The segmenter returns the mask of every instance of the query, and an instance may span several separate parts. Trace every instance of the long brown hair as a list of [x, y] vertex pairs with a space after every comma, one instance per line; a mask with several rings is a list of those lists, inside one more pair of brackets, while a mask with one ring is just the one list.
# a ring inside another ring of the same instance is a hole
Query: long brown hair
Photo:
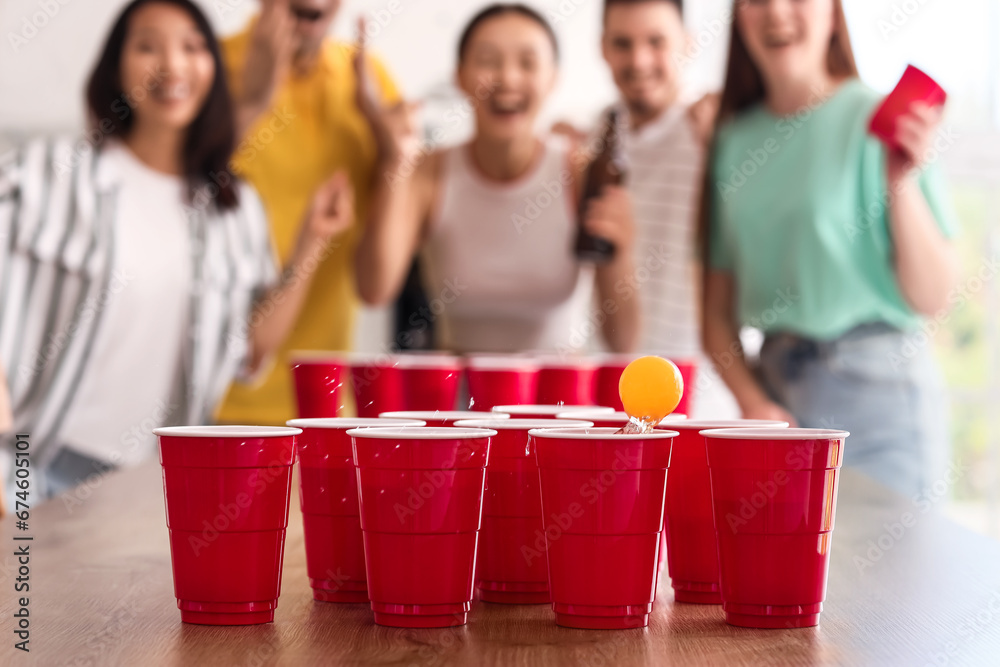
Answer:
[[131, 16], [143, 6], [156, 2], [163, 2], [179, 7], [188, 13], [204, 38], [215, 65], [214, 80], [201, 110], [189, 127], [183, 151], [183, 168], [191, 199], [199, 187], [208, 184], [214, 185], [214, 203], [221, 211], [238, 206], [238, 196], [234, 178], [228, 172], [228, 162], [236, 143], [233, 103], [229, 93], [219, 44], [204, 13], [189, 0], [134, 0], [122, 10], [110, 32], [86, 87], [86, 100], [91, 127], [98, 128], [100, 136], [126, 137], [134, 124], [134, 116], [120, 82], [121, 59]]
[[[698, 239], [704, 268], [703, 275], [707, 277], [709, 250], [709, 223], [712, 213], [712, 169], [716, 151], [715, 140], [719, 127], [739, 114], [765, 99], [766, 95], [762, 74], [752, 59], [738, 28], [736, 14], [747, 0], [734, 0], [731, 25], [729, 54], [727, 59], [725, 80], [719, 103], [712, 140], [706, 158], [698, 218]], [[826, 59], [828, 72], [835, 78], [857, 77], [858, 73], [841, 0], [833, 0], [834, 10], [833, 27]]]

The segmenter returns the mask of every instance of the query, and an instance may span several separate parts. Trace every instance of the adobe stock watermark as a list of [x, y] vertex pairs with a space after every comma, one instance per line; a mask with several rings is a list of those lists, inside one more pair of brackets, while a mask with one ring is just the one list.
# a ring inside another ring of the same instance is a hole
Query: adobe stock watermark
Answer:
[[791, 480], [793, 473], [809, 470], [816, 454], [826, 450], [827, 446], [814, 441], [807, 441], [797, 446], [786, 454], [785, 461], [787, 468], [770, 471], [770, 478], [765, 481], [757, 481], [754, 485], [755, 489], [753, 493], [740, 499], [737, 508], [726, 513], [725, 520], [731, 531], [735, 534], [739, 528], [746, 526], [767, 506]]
[[921, 517], [926, 515], [948, 497], [950, 491], [956, 483], [965, 477], [972, 468], [968, 465], [957, 461], [951, 463], [950, 467], [941, 478], [935, 481], [911, 499], [916, 511], [904, 511], [895, 522], [883, 524], [883, 531], [876, 537], [868, 541], [866, 551], [862, 554], [855, 554], [852, 561], [859, 573], [863, 575], [866, 570], [873, 567], [904, 538], [908, 531], [917, 525]]
[[893, 3], [888, 13], [877, 20], [876, 24], [882, 37], [883, 41], [888, 41], [890, 37], [902, 30], [931, 0], [905, 0]]
[[[353, 367], [352, 381], [356, 390], [368, 388], [379, 379], [385, 369], [398, 367], [394, 356], [403, 350], [411, 347], [415, 339], [428, 330], [432, 324], [440, 318], [451, 304], [455, 303], [470, 286], [457, 277], [444, 279], [442, 291], [425, 306], [421, 306], [416, 312], [411, 313], [407, 321], [408, 328], [397, 333], [393, 340], [383, 344], [371, 362]], [[370, 407], [371, 403], [360, 407]]]
[[641, 260], [628, 275], [618, 280], [613, 287], [614, 297], [605, 298], [600, 304], [589, 310], [585, 319], [573, 327], [566, 342], [560, 342], [556, 347], [556, 354], [561, 358], [573, 356], [586, 347], [589, 340], [604, 326], [608, 319], [619, 311], [622, 305], [637, 297], [645, 284], [665, 268], [674, 257], [674, 253], [667, 243], [647, 245], [647, 251]]
[[798, 131], [810, 121], [815, 111], [828, 101], [835, 91], [812, 87], [807, 103], [794, 112], [779, 119], [775, 124], [776, 137], [769, 137], [758, 147], [746, 150], [746, 160], [742, 155], [737, 158], [742, 160], [739, 164], [730, 166], [730, 172], [727, 178], [716, 181], [716, 191], [725, 203], [748, 183], [760, 170], [764, 169], [769, 160], [781, 150], [782, 146], [792, 139]]
[[995, 280], [1000, 268], [1000, 256], [995, 252], [992, 256], [983, 260], [970, 276], [957, 286], [950, 290], [946, 298], [948, 306], [940, 310], [932, 317], [924, 318], [917, 329], [904, 335], [899, 351], [889, 354], [889, 363], [895, 371], [913, 359], [936, 338], [937, 334], [946, 327], [960, 307], [972, 301], [986, 286]]
[[690, 33], [691, 39], [684, 50], [674, 56], [675, 62], [681, 68], [685, 67], [703, 54], [704, 50], [711, 47], [721, 38], [728, 38], [729, 32], [735, 17], [735, 10], [748, 0], [739, 0], [729, 5], [715, 16], [705, 21], [695, 30]]
[[963, 650], [968, 643], [974, 640], [992, 627], [995, 633], [1000, 617], [1000, 591], [993, 591], [988, 598], [976, 612], [967, 615], [957, 627], [955, 632], [948, 641], [944, 642], [940, 649], [931, 653], [925, 663], [925, 667], [946, 667], [962, 654]]
[[[801, 295], [790, 288], [776, 290], [774, 299], [769, 307], [762, 310], [759, 314], [749, 317], [743, 324], [759, 329], [766, 329], [777, 322], [781, 315], [797, 305], [801, 300]], [[712, 359], [718, 369], [724, 371], [730, 369], [737, 360], [746, 358], [741, 341], [737, 337], [725, 352], [712, 352]]]
[[444, 123], [434, 128], [428, 136], [420, 138], [414, 151], [403, 158], [401, 162], [382, 174], [393, 192], [402, 184], [407, 183], [421, 163], [448, 139], [449, 133], [473, 116], [477, 108], [489, 98], [499, 85], [499, 81], [482, 79], [477, 85], [472, 95], [465, 97], [443, 113]]
[[9, 31], [7, 35], [9, 44], [15, 53], [25, 46], [33, 39], [53, 20], [59, 15], [63, 7], [69, 4], [73, 0], [36, 0], [35, 5], [37, 9], [28, 14], [21, 17], [17, 32]]
[[[393, 505], [393, 510], [400, 524], [404, 525], [431, 501], [440, 489], [454, 482], [455, 473], [459, 471], [450, 465], [442, 469], [428, 470], [421, 471], [420, 482], [412, 486], [408, 490], [405, 504], [397, 501]], [[466, 463], [479, 453], [479, 449], [471, 444], [465, 442], [456, 450], [453, 466]]]
[[123, 431], [119, 438], [119, 446], [108, 455], [108, 462], [114, 467], [106, 471], [93, 473], [75, 487], [66, 491], [60, 495], [67, 515], [71, 515], [104, 483], [105, 479], [132, 456], [140, 452], [144, 444], [148, 445], [154, 442], [153, 429], [167, 423], [176, 410], [180, 407], [179, 403], [157, 400], [148, 416]]
[[135, 279], [134, 275], [124, 269], [116, 269], [112, 273], [107, 286], [97, 295], [86, 299], [79, 307], [73, 318], [60, 330], [49, 334], [48, 339], [41, 348], [30, 351], [23, 357], [27, 360], [18, 364], [17, 372], [21, 381], [28, 381], [40, 372], [68, 346], [81, 328], [88, 325]]
[[[858, 209], [854, 218], [850, 224], [845, 227], [848, 240], [854, 243], [858, 238], [874, 229], [881, 229], [890, 209], [897, 198], [906, 190], [913, 187], [917, 187], [915, 178], [909, 178], [894, 184], [891, 188], [887, 188], [883, 196], [870, 203], [866, 209]], [[933, 141], [922, 157], [922, 165], [916, 173], [921, 173], [940, 160], [941, 156], [946, 153], [956, 144], [960, 137], [952, 125], [938, 127]]]
[[188, 545], [196, 558], [235, 523], [247, 513], [253, 504], [254, 498], [263, 495], [274, 482], [282, 483], [286, 479], [290, 481], [292, 467], [279, 460], [274, 460], [250, 473], [247, 484], [252, 491], [240, 491], [228, 502], [219, 503], [218, 512], [211, 520], [207, 519], [202, 520], [200, 533], [188, 535]]
[[544, 531], [536, 529], [534, 543], [521, 545], [520, 552], [528, 566], [546, 554], [551, 544], [557, 541], [572, 528], [575, 522], [586, 514], [588, 506], [593, 507], [608, 490], [612, 488], [624, 472], [634, 470], [641, 460], [638, 454], [629, 455], [624, 451], [618, 450], [610, 468], [597, 472], [578, 489], [579, 501], [570, 502], [561, 513], [551, 512]]

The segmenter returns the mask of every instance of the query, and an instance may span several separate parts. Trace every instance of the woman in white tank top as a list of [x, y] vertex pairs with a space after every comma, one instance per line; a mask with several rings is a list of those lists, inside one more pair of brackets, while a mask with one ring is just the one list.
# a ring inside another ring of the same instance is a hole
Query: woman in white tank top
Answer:
[[630, 352], [638, 341], [638, 304], [630, 298], [632, 226], [630, 206], [624, 189], [610, 188], [586, 207], [586, 229], [615, 243], [619, 249], [613, 261], [596, 267], [579, 263], [573, 253], [581, 166], [587, 164], [555, 139], [540, 139], [534, 132], [536, 117], [555, 82], [557, 53], [554, 33], [542, 17], [521, 5], [494, 5], [483, 10], [470, 22], [460, 40], [457, 81], [475, 109], [476, 133], [467, 144], [431, 153], [413, 167], [416, 149], [409, 106], [380, 111], [364, 94], [359, 101], [379, 141], [382, 157], [377, 184], [356, 259], [358, 288], [363, 299], [371, 305], [386, 303], [399, 293], [414, 254], [423, 253], [423, 280], [440, 333], [438, 347], [462, 352], [575, 351], [585, 346], [591, 333], [600, 331], [610, 349]]

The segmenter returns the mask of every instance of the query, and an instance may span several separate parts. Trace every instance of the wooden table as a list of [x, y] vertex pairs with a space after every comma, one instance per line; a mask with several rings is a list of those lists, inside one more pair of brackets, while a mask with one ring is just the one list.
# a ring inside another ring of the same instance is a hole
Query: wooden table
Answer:
[[972, 533], [939, 516], [926, 504], [900, 498], [854, 472], [843, 471], [826, 607], [819, 628], [795, 630], [748, 630], [725, 625], [720, 607], [674, 604], [668, 581], [663, 582], [648, 628], [637, 631], [587, 631], [558, 628], [548, 606], [504, 606], [476, 602], [467, 627], [437, 630], [403, 630], [375, 626], [367, 606], [313, 602], [306, 577], [301, 517], [293, 497], [285, 555], [282, 594], [274, 624], [248, 627], [206, 627], [181, 624], [174, 600], [159, 465], [152, 464], [106, 477], [76, 505], [58, 499], [31, 510], [30, 654], [13, 649], [12, 618], [17, 598], [13, 591], [17, 568], [13, 555], [16, 531], [13, 516], [0, 524], [0, 665], [248, 665], [578, 665], [615, 667], [631, 665], [1000, 665], [1000, 543]]

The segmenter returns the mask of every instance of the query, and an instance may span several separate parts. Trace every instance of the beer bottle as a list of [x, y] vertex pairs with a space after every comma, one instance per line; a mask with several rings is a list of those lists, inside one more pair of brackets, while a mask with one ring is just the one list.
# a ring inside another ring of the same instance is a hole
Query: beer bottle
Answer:
[[578, 230], [574, 249], [576, 257], [582, 261], [604, 263], [612, 259], [616, 251], [615, 246], [607, 240], [587, 233], [584, 227], [584, 222], [587, 206], [592, 199], [599, 197], [604, 187], [608, 185], [623, 185], [627, 174], [627, 167], [622, 138], [623, 125], [622, 114], [613, 107], [607, 115], [607, 120], [603, 133], [599, 151], [587, 168], [578, 213]]

